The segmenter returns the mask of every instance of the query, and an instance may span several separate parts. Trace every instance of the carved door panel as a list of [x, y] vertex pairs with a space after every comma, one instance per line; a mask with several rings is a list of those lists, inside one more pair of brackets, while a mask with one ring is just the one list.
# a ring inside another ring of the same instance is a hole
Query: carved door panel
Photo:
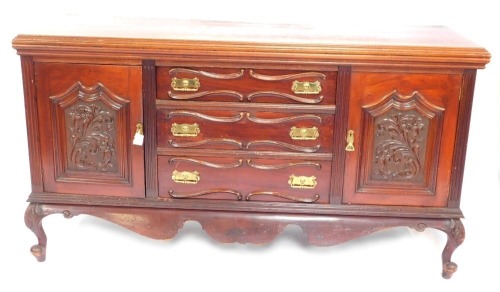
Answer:
[[48, 63], [40, 63], [36, 65], [37, 97], [40, 122], [44, 191], [48, 192], [139, 197], [144, 197], [145, 192], [144, 179], [144, 147], [131, 145], [137, 124], [142, 123], [142, 106], [141, 67], [128, 66], [75, 65]]
[[354, 151], [347, 151], [345, 166], [345, 176], [343, 198], [343, 203], [393, 205], [426, 206], [445, 207], [447, 203], [454, 145], [462, 76], [458, 74], [413, 74], [363, 73], [359, 72], [352, 75], [351, 92], [349, 107], [348, 130], [352, 131]]

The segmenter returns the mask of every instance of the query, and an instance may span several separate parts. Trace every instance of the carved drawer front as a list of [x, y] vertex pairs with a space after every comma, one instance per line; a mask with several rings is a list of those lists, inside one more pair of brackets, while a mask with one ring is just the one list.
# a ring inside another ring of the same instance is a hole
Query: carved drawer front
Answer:
[[162, 147], [182, 149], [215, 149], [261, 151], [273, 151], [303, 153], [330, 153], [332, 149], [333, 121], [333, 116], [324, 114], [314, 114], [263, 112], [223, 111], [164, 110], [160, 110], [157, 115], [158, 121], [158, 146]]
[[450, 184], [450, 172], [454, 148], [456, 127], [462, 77], [460, 74], [417, 74], [353, 73], [352, 81], [348, 128], [352, 131], [346, 142], [352, 142], [352, 147], [346, 147], [347, 151], [343, 203], [427, 206], [446, 206]]
[[141, 68], [129, 66], [70, 65], [66, 64], [43, 63], [37, 65], [37, 97], [41, 138], [44, 190], [48, 192], [144, 197], [144, 151], [142, 146], [131, 145], [136, 129], [136, 125], [142, 126]]
[[238, 102], [288, 103], [305, 104], [331, 105], [335, 103], [336, 72], [302, 71], [253, 69], [244, 68], [234, 69], [196, 68], [170, 67], [158, 67], [157, 72], [157, 82], [158, 98], [163, 99]]
[[201, 199], [215, 199], [239, 201], [243, 204], [247, 201], [267, 201], [305, 203], [329, 203], [329, 197], [331, 166], [331, 161], [286, 160], [270, 159], [207, 157], [180, 157], [158, 156], [158, 167], [159, 191], [160, 197], [174, 200]]

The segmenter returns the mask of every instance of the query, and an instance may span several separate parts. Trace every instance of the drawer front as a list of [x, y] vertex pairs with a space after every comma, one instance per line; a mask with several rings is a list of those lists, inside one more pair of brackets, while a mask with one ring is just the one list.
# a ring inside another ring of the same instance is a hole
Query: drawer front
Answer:
[[263, 112], [217, 111], [171, 110], [160, 110], [157, 114], [157, 120], [158, 146], [170, 148], [216, 149], [235, 150], [264, 151], [275, 151], [305, 153], [328, 153], [332, 152], [333, 115], [321, 114], [314, 114]]
[[267, 201], [305, 203], [328, 203], [330, 186], [331, 162], [323, 161], [262, 159], [215, 157], [182, 157], [158, 156], [159, 197], [177, 199], [214, 199], [244, 201]]
[[337, 72], [301, 71], [280, 70], [242, 69], [187, 68], [171, 67], [157, 67], [157, 86], [158, 98], [162, 99], [237, 102], [251, 102], [274, 103], [331, 105], [335, 104], [335, 93]]

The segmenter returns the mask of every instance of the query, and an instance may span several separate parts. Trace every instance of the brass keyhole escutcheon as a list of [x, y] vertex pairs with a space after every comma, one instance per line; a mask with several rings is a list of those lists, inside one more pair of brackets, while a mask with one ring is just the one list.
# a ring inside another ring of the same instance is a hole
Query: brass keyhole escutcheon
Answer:
[[143, 130], [143, 125], [141, 123], [137, 123], [136, 126], [136, 134], [144, 135]]
[[353, 130], [349, 130], [347, 133], [346, 139], [347, 145], [345, 149], [347, 151], [351, 152], [355, 150], [354, 145], [354, 132]]

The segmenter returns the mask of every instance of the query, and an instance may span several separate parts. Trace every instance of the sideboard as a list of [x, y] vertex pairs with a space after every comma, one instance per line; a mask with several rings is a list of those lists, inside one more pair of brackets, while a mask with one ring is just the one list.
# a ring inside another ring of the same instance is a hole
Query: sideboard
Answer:
[[21, 57], [32, 188], [25, 216], [25, 223], [39, 239], [30, 251], [40, 262], [45, 260], [47, 241], [42, 225], [42, 218], [58, 212], [68, 218], [81, 214], [97, 216], [154, 239], [171, 239], [187, 220], [197, 220], [209, 235], [220, 242], [269, 243], [290, 223], [300, 226], [311, 244], [323, 246], [339, 244], [383, 229], [404, 226], [421, 231], [430, 227], [446, 232], [448, 240], [442, 254], [443, 277], [450, 278], [457, 268], [450, 256], [465, 238], [460, 199], [476, 71], [489, 63], [490, 55], [487, 51], [444, 27], [360, 28], [338, 28], [177, 20], [164, 20], [152, 29], [144, 28], [124, 32], [105, 28], [80, 34], [42, 35], [18, 35], [12, 44]]

